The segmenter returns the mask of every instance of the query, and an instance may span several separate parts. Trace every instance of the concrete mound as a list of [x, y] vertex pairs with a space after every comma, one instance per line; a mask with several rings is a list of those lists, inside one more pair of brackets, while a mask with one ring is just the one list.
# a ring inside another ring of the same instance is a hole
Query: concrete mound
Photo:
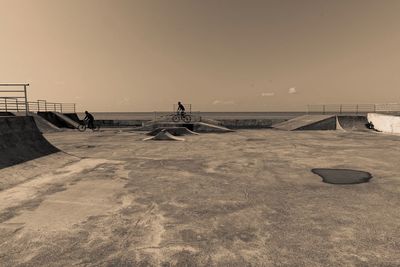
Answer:
[[22, 117], [18, 116], [14, 117], [0, 117], [0, 168], [4, 168], [27, 161], [54, 153], [59, 152], [59, 150], [48, 142], [43, 136], [36, 125], [33, 117], [29, 116]]
[[191, 131], [185, 127], [166, 127], [162, 128], [158, 128], [146, 134], [148, 135], [155, 136], [163, 130], [165, 130], [169, 133], [175, 136], [192, 135], [197, 135], [199, 134], [192, 131]]
[[157, 134], [155, 136], [144, 139], [144, 141], [148, 141], [152, 140], [157, 141], [184, 141], [184, 139], [183, 138], [179, 138], [174, 136], [164, 129]]

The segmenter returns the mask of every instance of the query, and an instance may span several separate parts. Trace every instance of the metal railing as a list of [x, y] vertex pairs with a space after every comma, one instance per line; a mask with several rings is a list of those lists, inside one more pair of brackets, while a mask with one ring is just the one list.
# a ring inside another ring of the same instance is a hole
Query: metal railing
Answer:
[[310, 113], [333, 114], [363, 114], [372, 112], [389, 113], [400, 113], [400, 103], [388, 103], [386, 104], [331, 104], [309, 105], [307, 107], [307, 112]]
[[24, 112], [27, 116], [29, 112], [29, 107], [27, 99], [27, 88], [30, 84], [0, 84], [0, 88], [4, 88], [7, 87], [7, 89], [0, 89], [0, 111], [7, 112]]
[[62, 103], [48, 102], [45, 100], [37, 100], [36, 102], [32, 102], [32, 101], [28, 102], [29, 108], [30, 111], [41, 112], [51, 112], [70, 113], [76, 113], [76, 104], [74, 103]]
[[[30, 84], [0, 84], [0, 112], [25, 112], [26, 115], [29, 115], [29, 112], [44, 112], [51, 111], [49, 112], [72, 113], [76, 113], [76, 103], [63, 103], [47, 102], [46, 100], [28, 101], [27, 94], [27, 88]], [[5, 87], [11, 87], [6, 89], [1, 89]]]

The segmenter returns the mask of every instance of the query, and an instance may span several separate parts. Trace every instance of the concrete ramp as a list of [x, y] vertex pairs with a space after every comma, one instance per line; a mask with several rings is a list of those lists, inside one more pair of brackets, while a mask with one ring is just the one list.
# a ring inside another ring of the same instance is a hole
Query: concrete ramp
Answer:
[[69, 118], [78, 123], [81, 123], [82, 119], [81, 121], [76, 113], [63, 113], [61, 114]]
[[158, 128], [146, 134], [148, 135], [155, 136], [160, 132], [164, 130], [165, 130], [169, 133], [175, 136], [192, 135], [197, 135], [199, 134], [192, 131], [191, 131], [185, 127], [167, 127], [163, 128]]
[[222, 133], [233, 132], [233, 130], [226, 128], [222, 126], [213, 125], [205, 123], [200, 122], [188, 123], [184, 123], [164, 122], [154, 122], [150, 124], [147, 124], [144, 126], [133, 129], [133, 130], [140, 131], [152, 131], [157, 129], [158, 128], [180, 127], [184, 127], [192, 131], [199, 133]]
[[367, 120], [372, 122], [376, 130], [387, 133], [392, 133], [399, 134], [400, 132], [400, 116], [396, 116], [380, 114], [376, 113], [368, 113], [367, 118]]
[[340, 115], [338, 116], [337, 117], [337, 127], [343, 129], [347, 131], [371, 131], [371, 129], [368, 129], [366, 125], [368, 121], [366, 116], [357, 115], [353, 116]]
[[336, 125], [336, 116], [330, 115], [305, 115], [280, 123], [271, 126], [276, 129], [288, 131], [301, 130], [336, 130], [337, 126]]
[[11, 112], [0, 112], [0, 116], [16, 116]]
[[54, 153], [59, 151], [56, 147], [52, 146], [43, 136], [37, 127], [32, 116], [17, 116], [15, 117], [0, 117], [0, 168], [8, 167], [20, 163]]
[[201, 122], [199, 122], [194, 124], [194, 131], [200, 133], [226, 133], [233, 132], [235, 131], [222, 126], [219, 126]]
[[[33, 117], [34, 120], [39, 130], [43, 133], [54, 132], [58, 132], [62, 131], [62, 130], [53, 124], [43, 118], [35, 113], [31, 112], [29, 112], [29, 116]], [[14, 115], [17, 116], [25, 116], [25, 112], [15, 112]]]
[[60, 128], [69, 128], [74, 129], [78, 128], [79, 124], [79, 123], [70, 118], [66, 116], [61, 113], [57, 112], [38, 112], [38, 115], [45, 119], [54, 125]]
[[156, 135], [155, 136], [144, 139], [144, 141], [148, 141], [152, 140], [157, 141], [184, 141], [184, 139], [180, 138], [174, 136], [164, 129], [163, 129]]

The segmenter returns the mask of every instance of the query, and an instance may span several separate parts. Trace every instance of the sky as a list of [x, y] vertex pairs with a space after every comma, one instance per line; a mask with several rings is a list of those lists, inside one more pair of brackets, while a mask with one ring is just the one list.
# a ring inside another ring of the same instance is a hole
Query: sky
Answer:
[[129, 112], [170, 110], [177, 101], [192, 105], [194, 111], [263, 111], [293, 109], [311, 104], [388, 103], [400, 102], [400, 0], [263, 0], [23, 0], [0, 0], [0, 83], [30, 83], [29, 100], [45, 99], [51, 102], [76, 102], [79, 110]]

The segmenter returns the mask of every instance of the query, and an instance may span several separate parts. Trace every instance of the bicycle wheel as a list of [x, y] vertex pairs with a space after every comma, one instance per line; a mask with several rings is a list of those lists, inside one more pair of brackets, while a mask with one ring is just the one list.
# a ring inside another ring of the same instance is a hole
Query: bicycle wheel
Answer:
[[178, 115], [173, 115], [172, 117], [172, 121], [175, 122], [179, 122], [180, 118], [180, 116]]
[[80, 124], [77, 129], [81, 132], [84, 132], [86, 129], [86, 125], [82, 124]]
[[182, 119], [183, 119], [184, 122], [189, 123], [191, 120], [191, 116], [189, 115], [184, 115]]

